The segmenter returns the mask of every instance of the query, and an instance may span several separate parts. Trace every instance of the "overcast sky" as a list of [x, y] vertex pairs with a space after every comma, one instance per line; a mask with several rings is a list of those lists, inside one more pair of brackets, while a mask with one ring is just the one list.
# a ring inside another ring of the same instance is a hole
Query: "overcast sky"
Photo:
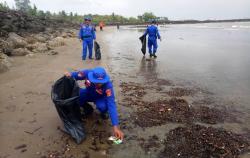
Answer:
[[[208, 19], [220, 19], [243, 18], [250, 18], [250, 0], [30, 0], [32, 4], [36, 4], [37, 7], [42, 10], [48, 10], [53, 12], [57, 12], [63, 10], [67, 12], [76, 12], [79, 14], [85, 14], [89, 13], [96, 14], [111, 14], [112, 12], [125, 16], [133, 16], [135, 17], [147, 11], [152, 12], [158, 16], [165, 16], [172, 20], [189, 19], [197, 19], [201, 20]], [[2, 2], [6, 1], [11, 7], [14, 6], [14, 0], [0, 0]]]

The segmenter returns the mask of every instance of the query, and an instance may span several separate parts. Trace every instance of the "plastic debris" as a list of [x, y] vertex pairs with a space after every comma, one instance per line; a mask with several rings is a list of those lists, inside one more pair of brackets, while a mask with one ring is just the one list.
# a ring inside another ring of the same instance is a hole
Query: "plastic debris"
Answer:
[[111, 136], [107, 139], [114, 142], [113, 143], [118, 145], [122, 143], [123, 141], [122, 140], [117, 138], [113, 136]]

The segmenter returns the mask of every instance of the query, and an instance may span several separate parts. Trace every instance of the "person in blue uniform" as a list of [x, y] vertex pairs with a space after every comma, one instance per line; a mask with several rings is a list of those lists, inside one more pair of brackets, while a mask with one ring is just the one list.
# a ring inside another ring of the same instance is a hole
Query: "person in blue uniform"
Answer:
[[124, 135], [122, 131], [119, 128], [119, 123], [117, 109], [113, 87], [112, 83], [109, 76], [106, 72], [104, 68], [100, 67], [97, 67], [93, 69], [86, 69], [74, 72], [67, 72], [66, 71], [65, 76], [70, 77], [72, 77], [77, 80], [85, 80], [85, 87], [87, 88], [81, 88], [80, 91], [80, 95], [79, 99], [80, 103], [81, 106], [86, 106], [86, 104], [84, 103], [90, 102], [94, 102], [96, 106], [96, 107], [100, 112], [103, 119], [108, 118], [106, 114], [109, 114], [113, 128], [114, 135], [119, 139], [123, 139]]
[[[157, 26], [155, 26], [156, 22], [155, 20], [152, 20], [151, 25], [147, 27], [146, 32], [145, 30], [144, 36], [148, 35], [148, 46], [150, 57], [154, 57], [155, 58], [157, 57], [156, 54], [158, 46], [157, 43], [157, 37], [160, 41], [161, 39], [161, 37], [158, 30]], [[152, 48], [153, 46], [153, 50], [152, 52]]]
[[92, 56], [93, 44], [93, 40], [97, 39], [96, 38], [94, 27], [91, 24], [91, 18], [89, 17], [85, 17], [84, 19], [84, 23], [82, 24], [81, 25], [79, 33], [79, 38], [82, 43], [83, 47], [82, 54], [82, 60], [86, 60], [87, 54], [87, 47], [89, 51], [89, 59], [93, 59]]

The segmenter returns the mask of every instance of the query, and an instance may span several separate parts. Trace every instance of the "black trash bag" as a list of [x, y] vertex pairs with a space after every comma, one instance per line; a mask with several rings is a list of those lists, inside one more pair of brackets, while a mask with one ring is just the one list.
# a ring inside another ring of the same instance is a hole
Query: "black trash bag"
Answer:
[[142, 44], [142, 46], [141, 50], [144, 56], [146, 53], [146, 41], [147, 43], [146, 35], [143, 35], [139, 38]]
[[101, 53], [100, 46], [95, 40], [94, 44], [95, 56], [96, 61], [97, 60], [101, 60]]
[[54, 103], [58, 113], [60, 117], [64, 124], [64, 131], [70, 135], [75, 139], [77, 144], [80, 144], [85, 138], [86, 137], [84, 128], [81, 119], [80, 109], [79, 102], [79, 87], [77, 83], [73, 78], [69, 78], [65, 76], [56, 81], [57, 82], [53, 85], [52, 90], [51, 97]]

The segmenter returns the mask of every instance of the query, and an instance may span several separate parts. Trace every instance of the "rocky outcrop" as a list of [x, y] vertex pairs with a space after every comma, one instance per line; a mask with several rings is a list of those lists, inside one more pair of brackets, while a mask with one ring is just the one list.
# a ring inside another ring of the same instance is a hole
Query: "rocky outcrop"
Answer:
[[6, 41], [2, 39], [0, 39], [0, 52], [1, 52], [9, 56], [11, 55], [11, 51], [13, 50], [12, 45]]
[[9, 33], [7, 40], [7, 41], [9, 44], [9, 46], [15, 49], [16, 48], [23, 48], [28, 44], [23, 37], [20, 36], [15, 33], [11, 32], [12, 33]]
[[8, 71], [11, 65], [11, 63], [9, 57], [0, 51], [0, 73], [3, 72], [7, 71], [7, 69]]
[[47, 36], [47, 38], [41, 33], [34, 35], [34, 39], [39, 42], [45, 43], [49, 38]]
[[49, 50], [49, 49], [46, 43], [36, 43], [35, 46], [36, 48], [32, 51], [35, 53], [44, 53]]
[[57, 37], [48, 42], [48, 46], [54, 48], [52, 47], [57, 47], [62, 46], [66, 44], [65, 39], [62, 37]]
[[72, 23], [66, 22], [62, 20], [56, 19], [50, 19], [42, 17], [34, 16], [30, 16], [25, 13], [18, 11], [13, 10], [10, 10], [6, 11], [0, 11], [0, 37], [3, 36], [7, 36], [9, 32], [15, 32], [19, 34], [24, 33], [38, 33], [43, 32], [47, 30], [47, 28], [51, 28], [51, 30], [56, 30], [66, 28], [78, 28], [79, 24]]
[[33, 52], [30, 51], [26, 48], [16, 48], [18, 49], [13, 49], [13, 51], [11, 53], [12, 56], [24, 56]]
[[78, 25], [62, 21], [63, 20], [50, 19], [46, 19], [32, 16], [28, 16], [27, 14], [17, 11], [10, 10], [8, 11], [0, 11], [0, 68], [0, 72], [4, 72], [4, 71], [8, 70], [11, 64], [10, 59], [11, 61], [11, 56], [19, 56], [34, 57], [36, 53], [42, 53], [48, 55], [56, 55], [59, 53], [53, 49], [56, 47], [65, 46], [67, 38], [76, 38], [76, 30], [72, 28], [78, 28]]

